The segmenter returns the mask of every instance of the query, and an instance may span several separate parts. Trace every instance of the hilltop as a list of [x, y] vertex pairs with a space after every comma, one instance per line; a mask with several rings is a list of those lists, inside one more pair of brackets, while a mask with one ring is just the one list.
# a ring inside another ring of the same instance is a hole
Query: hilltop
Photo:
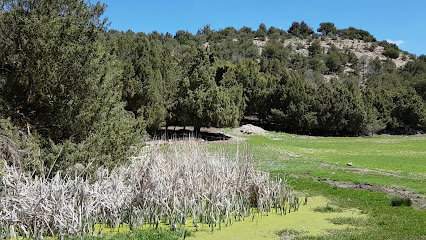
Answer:
[[[223, 58], [234, 61], [241, 58], [250, 58], [260, 63], [262, 62], [262, 57], [271, 58], [278, 57], [273, 48], [284, 48], [284, 54], [288, 61], [299, 60], [303, 66], [294, 67], [286, 65], [291, 69], [306, 71], [312, 70], [314, 71], [320, 70], [325, 80], [342, 76], [357, 76], [363, 79], [368, 78], [367, 72], [370, 64], [375, 61], [375, 64], [391, 64], [396, 69], [402, 68], [409, 62], [415, 59], [416, 56], [407, 52], [400, 50], [397, 45], [384, 41], [377, 41], [369, 32], [351, 27], [339, 30], [335, 28], [333, 23], [322, 23], [318, 31], [321, 33], [315, 33], [312, 28], [302, 21], [301, 23], [295, 22], [292, 25], [287, 31], [271, 27], [267, 31], [265, 25], [261, 24], [258, 30], [254, 31], [247, 27], [244, 27], [237, 31], [231, 27], [217, 31], [213, 30], [207, 25], [197, 33], [194, 37], [201, 41], [203, 47], [213, 52], [222, 51], [226, 52], [233, 48], [243, 47], [250, 50], [250, 40], [256, 49], [257, 47], [257, 55], [250, 51], [242, 56], [234, 53], [230, 58], [226, 56], [220, 56]], [[327, 55], [333, 52], [342, 55], [343, 59], [340, 59], [336, 62], [331, 61], [327, 64]], [[307, 62], [311, 59], [316, 59], [315, 63], [311, 65]], [[327, 29], [323, 31], [323, 26]], [[228, 46], [228, 50], [223, 48]], [[330, 68], [330, 64], [335, 66]]]

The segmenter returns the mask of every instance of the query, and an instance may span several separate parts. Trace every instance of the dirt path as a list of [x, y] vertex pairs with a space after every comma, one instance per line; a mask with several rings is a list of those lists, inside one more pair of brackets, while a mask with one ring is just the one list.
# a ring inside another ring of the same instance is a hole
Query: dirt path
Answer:
[[344, 188], [356, 189], [365, 190], [370, 190], [378, 192], [382, 192], [387, 193], [393, 195], [404, 197], [411, 199], [413, 207], [421, 209], [426, 209], [426, 196], [422, 194], [416, 192], [412, 192], [405, 189], [401, 189], [393, 187], [389, 188], [371, 184], [365, 183], [343, 182], [324, 178], [319, 178], [317, 179], [310, 179], [316, 182], [322, 182], [327, 183], [333, 186]]
[[399, 178], [403, 178], [403, 176], [398, 175], [398, 174], [386, 171], [387, 172], [383, 171], [369, 169], [354, 167], [340, 167], [330, 164], [324, 162], [320, 162], [320, 165], [328, 168], [332, 170], [339, 170], [344, 171], [348, 173], [363, 174], [372, 174], [385, 176]]

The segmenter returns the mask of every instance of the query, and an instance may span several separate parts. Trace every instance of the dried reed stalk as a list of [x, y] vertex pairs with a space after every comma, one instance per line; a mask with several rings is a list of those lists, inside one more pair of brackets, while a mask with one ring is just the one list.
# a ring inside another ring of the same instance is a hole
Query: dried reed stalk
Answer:
[[229, 225], [234, 221], [249, 217], [254, 218], [255, 214], [275, 211], [284, 214], [288, 209], [298, 209], [298, 199], [287, 187], [284, 181], [272, 181], [268, 173], [255, 170], [249, 155], [238, 153], [231, 157], [224, 153], [210, 153], [206, 147], [191, 143], [145, 147], [138, 157], [134, 157], [129, 165], [118, 167], [111, 172], [100, 168], [90, 180], [79, 177], [62, 176], [59, 172], [53, 178], [37, 177], [33, 178], [26, 175], [14, 167], [7, 166], [0, 187], [0, 237], [12, 237], [16, 234], [27, 237], [40, 238], [44, 235], [58, 235], [95, 234], [94, 225], [98, 223], [113, 226], [126, 223], [132, 228], [145, 224], [149, 224], [158, 227], [160, 223], [170, 224], [172, 230], [184, 227], [190, 218], [196, 227], [202, 224], [209, 224], [213, 230], [215, 226], [221, 228], [222, 224]]

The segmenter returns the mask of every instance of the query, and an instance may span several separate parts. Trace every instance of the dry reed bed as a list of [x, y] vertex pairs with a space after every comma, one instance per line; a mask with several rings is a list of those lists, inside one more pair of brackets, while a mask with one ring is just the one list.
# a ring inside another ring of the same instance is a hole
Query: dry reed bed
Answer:
[[284, 214], [288, 211], [298, 209], [298, 199], [287, 187], [284, 180], [272, 181], [268, 173], [255, 170], [250, 156], [239, 151], [232, 156], [223, 153], [210, 153], [205, 146], [190, 143], [155, 146], [151, 146], [143, 149], [138, 157], [133, 158], [129, 165], [118, 167], [110, 172], [100, 168], [91, 179], [58, 175], [49, 179], [42, 177], [30, 177], [9, 166], [5, 168], [5, 174], [1, 181], [0, 192], [0, 237], [12, 237], [16, 235], [37, 238], [47, 235], [65, 236], [69, 235], [100, 234], [94, 231], [95, 224], [105, 224], [112, 227], [122, 224], [129, 225], [130, 229], [145, 224], [149, 224], [158, 227], [160, 223], [168, 224], [173, 229], [184, 228], [189, 221], [197, 227], [201, 224], [208, 224], [212, 230], [216, 227], [221, 228], [222, 224], [229, 225], [234, 221], [274, 211]]

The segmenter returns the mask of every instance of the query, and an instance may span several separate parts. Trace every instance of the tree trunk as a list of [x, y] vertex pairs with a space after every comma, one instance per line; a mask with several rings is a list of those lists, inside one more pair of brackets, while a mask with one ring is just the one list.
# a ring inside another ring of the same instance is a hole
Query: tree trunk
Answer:
[[194, 137], [199, 137], [201, 130], [201, 126], [194, 126]]

